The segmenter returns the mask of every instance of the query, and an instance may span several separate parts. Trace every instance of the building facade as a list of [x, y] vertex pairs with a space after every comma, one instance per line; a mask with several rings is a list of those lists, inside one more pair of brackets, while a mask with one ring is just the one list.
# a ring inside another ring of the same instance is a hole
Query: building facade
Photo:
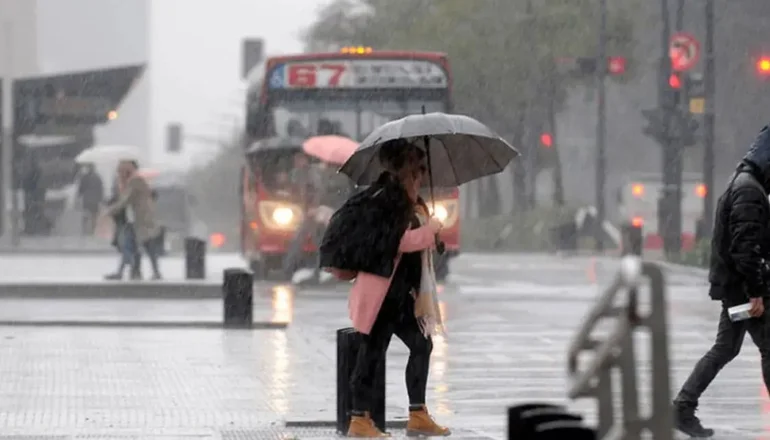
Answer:
[[[0, 25], [10, 22], [12, 30], [13, 68], [15, 76], [50, 75], [144, 63], [149, 59], [150, 39], [150, 0], [0, 0]], [[100, 144], [129, 144], [149, 151], [150, 79], [146, 71], [145, 74], [126, 98], [119, 110], [117, 119], [95, 129], [95, 143]], [[0, 72], [4, 72], [7, 56], [0, 56]], [[5, 29], [0, 35], [8, 35], [7, 26], [1, 26]]]

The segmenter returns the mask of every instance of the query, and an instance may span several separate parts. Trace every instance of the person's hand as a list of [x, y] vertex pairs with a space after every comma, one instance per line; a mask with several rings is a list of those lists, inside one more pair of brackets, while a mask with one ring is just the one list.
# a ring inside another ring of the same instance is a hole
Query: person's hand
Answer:
[[749, 302], [751, 306], [749, 313], [750, 317], [759, 317], [763, 315], [764, 311], [764, 303], [762, 297], [752, 297]]
[[431, 217], [429, 221], [428, 226], [435, 232], [433, 233], [438, 233], [443, 227], [443, 225], [440, 220], [434, 217]]

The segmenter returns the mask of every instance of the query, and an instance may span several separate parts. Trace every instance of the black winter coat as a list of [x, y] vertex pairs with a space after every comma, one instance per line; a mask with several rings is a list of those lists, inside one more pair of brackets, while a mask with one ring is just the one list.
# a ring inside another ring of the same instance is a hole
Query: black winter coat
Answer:
[[765, 260], [770, 260], [770, 206], [767, 195], [770, 185], [770, 129], [766, 126], [761, 132], [731, 178], [727, 188], [718, 200], [716, 209], [714, 231], [712, 239], [709, 277], [711, 299], [723, 301], [728, 306], [745, 303], [749, 297], [757, 297], [770, 296], [767, 279], [769, 274]]
[[365, 272], [388, 278], [394, 273], [394, 263], [402, 236], [411, 225], [414, 210], [405, 190], [390, 174], [383, 173], [375, 184], [352, 196], [331, 218], [324, 235], [320, 248], [320, 267], [359, 272]]

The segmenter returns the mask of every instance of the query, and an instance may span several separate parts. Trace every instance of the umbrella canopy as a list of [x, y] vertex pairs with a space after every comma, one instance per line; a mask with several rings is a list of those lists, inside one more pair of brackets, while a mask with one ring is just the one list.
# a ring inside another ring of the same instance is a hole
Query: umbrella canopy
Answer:
[[426, 179], [425, 186], [454, 187], [482, 177], [503, 171], [514, 158], [519, 156], [519, 152], [488, 127], [476, 120], [467, 116], [441, 113], [429, 113], [418, 115], [412, 115], [385, 124], [374, 130], [360, 145], [356, 151], [341, 168], [339, 172], [346, 173], [357, 185], [367, 185], [373, 183], [384, 169], [377, 158], [381, 147], [389, 142], [400, 140], [406, 140], [426, 151], [429, 161], [431, 179]]
[[297, 149], [297, 150], [301, 149], [305, 139], [293, 137], [271, 137], [254, 142], [247, 150], [247, 154], [255, 154], [269, 151], [273, 151]]
[[75, 162], [79, 164], [116, 164], [122, 160], [132, 160], [140, 162], [142, 158], [142, 154], [137, 147], [125, 145], [103, 145], [89, 148], [83, 151], [75, 157]]
[[186, 187], [186, 173], [178, 170], [160, 170], [156, 168], [142, 168], [137, 170], [137, 174], [147, 180], [151, 186], [155, 188], [166, 187]]
[[356, 150], [358, 146], [357, 142], [347, 137], [331, 135], [325, 136], [317, 136], [307, 139], [303, 144], [303, 149], [307, 154], [326, 162], [338, 165], [344, 164]]

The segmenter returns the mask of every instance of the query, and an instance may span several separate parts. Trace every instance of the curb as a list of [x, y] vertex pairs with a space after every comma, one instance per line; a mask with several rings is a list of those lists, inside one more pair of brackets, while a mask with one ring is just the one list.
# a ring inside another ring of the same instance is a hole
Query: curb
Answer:
[[222, 321], [180, 321], [176, 322], [172, 321], [105, 321], [65, 320], [0, 320], [0, 327], [67, 327], [72, 328], [76, 327], [85, 328], [134, 328], [157, 329], [199, 329], [254, 330], [286, 330], [288, 326], [289, 322], [280, 322], [260, 321], [252, 322], [250, 326], [226, 327]]

